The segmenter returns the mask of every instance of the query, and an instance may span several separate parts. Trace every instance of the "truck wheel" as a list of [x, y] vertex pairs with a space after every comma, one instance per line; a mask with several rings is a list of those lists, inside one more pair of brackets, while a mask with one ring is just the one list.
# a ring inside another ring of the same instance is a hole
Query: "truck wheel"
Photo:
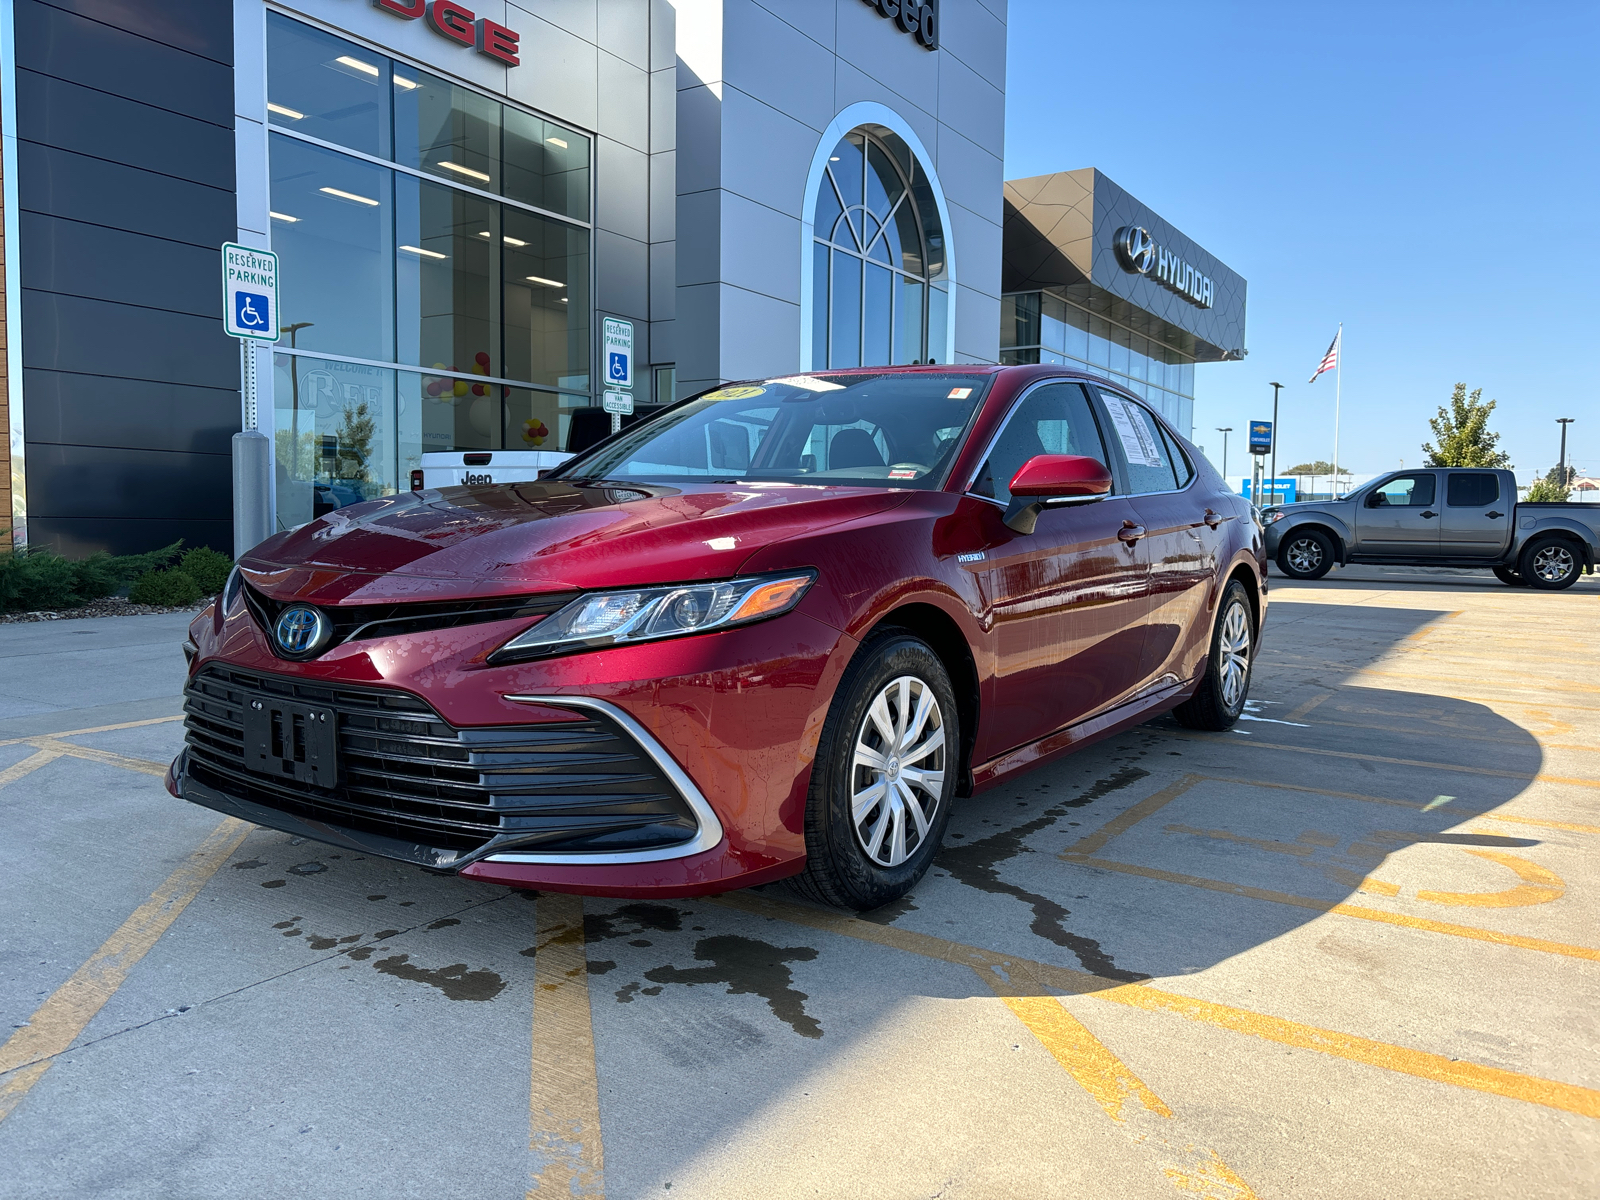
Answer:
[[1306, 580], [1320, 579], [1332, 569], [1335, 556], [1332, 540], [1324, 533], [1315, 529], [1287, 533], [1280, 546], [1276, 562], [1281, 572], [1290, 578]]
[[1195, 695], [1173, 710], [1174, 717], [1186, 727], [1214, 731], [1223, 731], [1233, 726], [1243, 711], [1247, 699], [1254, 657], [1255, 631], [1248, 592], [1241, 582], [1236, 579], [1229, 582], [1224, 591], [1212, 637], [1205, 674]]
[[1558, 536], [1546, 535], [1531, 540], [1524, 549], [1519, 560], [1519, 573], [1529, 586], [1543, 590], [1562, 590], [1577, 582], [1581, 569], [1579, 558], [1570, 542]]
[[812, 900], [848, 909], [869, 910], [898, 899], [918, 882], [937, 853], [947, 826], [958, 775], [960, 738], [957, 709], [949, 676], [938, 656], [920, 639], [897, 632], [867, 645], [847, 670], [825, 721], [813, 770], [805, 821], [807, 865], [793, 884]]
[[1508, 567], [1498, 566], [1493, 568], [1493, 573], [1502, 582], [1510, 586], [1526, 586], [1526, 580], [1516, 571]]

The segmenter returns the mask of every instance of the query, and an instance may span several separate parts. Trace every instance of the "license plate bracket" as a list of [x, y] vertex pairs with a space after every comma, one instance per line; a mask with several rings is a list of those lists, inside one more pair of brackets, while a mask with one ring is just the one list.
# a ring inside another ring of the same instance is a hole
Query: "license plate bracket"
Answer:
[[318, 788], [333, 788], [337, 782], [337, 714], [329, 708], [269, 698], [250, 699], [245, 704], [243, 728], [245, 764], [252, 772], [280, 779], [289, 779]]

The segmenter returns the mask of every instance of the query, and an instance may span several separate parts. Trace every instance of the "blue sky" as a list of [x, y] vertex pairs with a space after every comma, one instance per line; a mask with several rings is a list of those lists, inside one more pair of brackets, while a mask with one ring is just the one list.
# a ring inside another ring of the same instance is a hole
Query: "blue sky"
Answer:
[[1229, 473], [1245, 470], [1239, 443], [1248, 420], [1271, 417], [1271, 380], [1283, 381], [1278, 466], [1332, 456], [1334, 378], [1307, 380], [1343, 320], [1346, 344], [1339, 457], [1357, 474], [1420, 464], [1430, 418], [1458, 380], [1500, 402], [1491, 421], [1523, 482], [1555, 464], [1559, 416], [1579, 418], [1569, 429], [1569, 461], [1600, 474], [1600, 335], [1600, 3], [1352, 3], [1316, 5], [1010, 0], [1006, 178], [1094, 165], [1248, 279], [1247, 360], [1197, 367], [1195, 439], [1220, 461], [1221, 426], [1231, 425]]

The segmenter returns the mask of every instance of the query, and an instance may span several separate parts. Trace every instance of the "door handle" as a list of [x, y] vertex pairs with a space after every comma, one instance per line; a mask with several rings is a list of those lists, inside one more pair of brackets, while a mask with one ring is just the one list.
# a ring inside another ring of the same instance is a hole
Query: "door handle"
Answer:
[[1208, 508], [1205, 513], [1203, 520], [1206, 525], [1214, 531], [1223, 520], [1221, 515]]
[[1491, 519], [1496, 519], [1505, 515], [1497, 511], [1491, 511], [1486, 514], [1486, 516]]
[[1437, 517], [1437, 513], [1430, 510], [1426, 510], [1419, 515], [1425, 519], [1431, 519]]
[[1119, 540], [1126, 544], [1131, 546], [1146, 534], [1146, 528], [1131, 521], [1125, 520], [1123, 526], [1116, 535]]

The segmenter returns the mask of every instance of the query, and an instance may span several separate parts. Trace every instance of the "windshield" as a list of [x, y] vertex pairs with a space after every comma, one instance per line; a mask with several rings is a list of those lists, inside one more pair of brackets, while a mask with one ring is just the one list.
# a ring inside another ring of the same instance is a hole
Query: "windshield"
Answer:
[[990, 382], [990, 375], [953, 372], [784, 377], [718, 388], [625, 432], [552, 473], [557, 479], [599, 479], [642, 482], [769, 481], [925, 489], [939, 488]]

